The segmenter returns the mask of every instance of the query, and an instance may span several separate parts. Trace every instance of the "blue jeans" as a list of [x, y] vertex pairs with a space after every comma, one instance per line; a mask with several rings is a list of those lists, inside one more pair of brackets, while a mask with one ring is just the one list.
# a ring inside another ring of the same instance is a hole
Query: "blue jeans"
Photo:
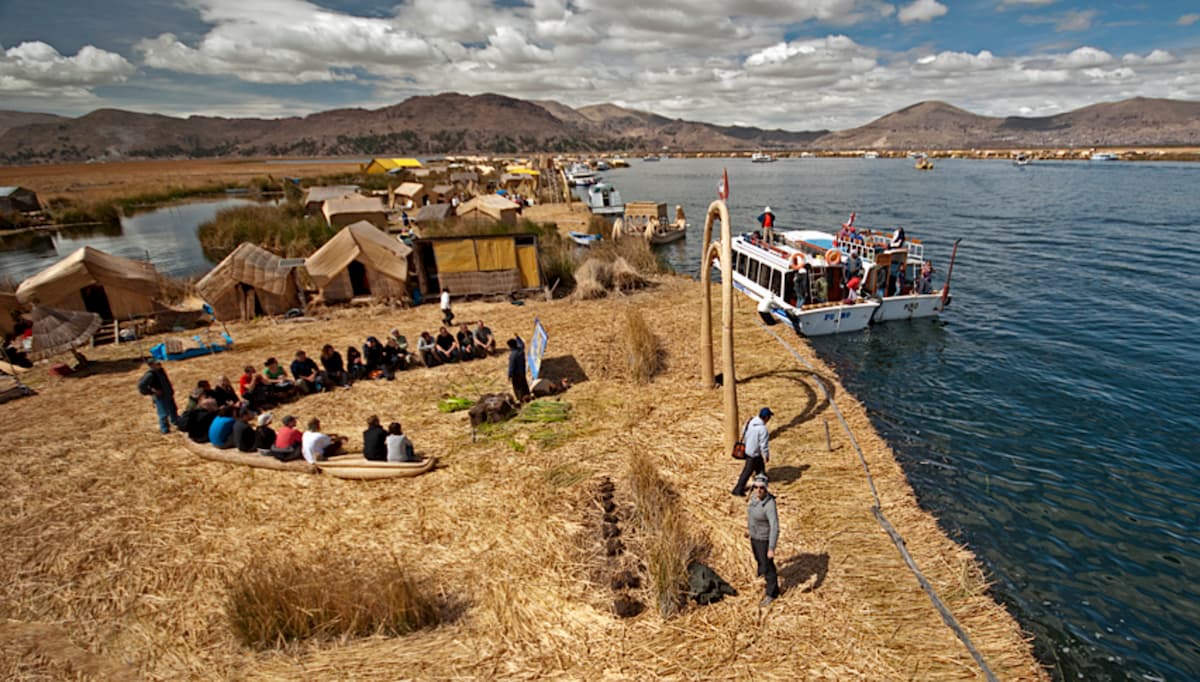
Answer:
[[160, 432], [165, 434], [169, 432], [169, 425], [178, 425], [178, 419], [177, 407], [172, 396], [155, 396], [153, 400], [158, 418]]

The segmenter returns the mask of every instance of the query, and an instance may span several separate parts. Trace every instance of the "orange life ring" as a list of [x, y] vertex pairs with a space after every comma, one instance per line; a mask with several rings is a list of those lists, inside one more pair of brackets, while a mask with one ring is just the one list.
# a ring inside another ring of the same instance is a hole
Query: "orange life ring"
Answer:
[[825, 259], [828, 264], [835, 265], [840, 263], [841, 258], [841, 254], [840, 250], [836, 249], [829, 249], [825, 254]]
[[791, 255], [790, 264], [792, 270], [798, 270], [803, 268], [804, 260], [803, 254], [797, 254], [799, 253]]

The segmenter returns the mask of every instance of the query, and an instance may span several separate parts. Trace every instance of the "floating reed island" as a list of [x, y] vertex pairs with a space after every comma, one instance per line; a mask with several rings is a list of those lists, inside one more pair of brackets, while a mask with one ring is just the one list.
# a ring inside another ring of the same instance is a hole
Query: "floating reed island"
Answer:
[[[501, 340], [517, 332], [528, 339], [537, 317], [549, 332], [546, 367], [572, 376], [566, 420], [504, 422], [472, 433], [466, 412], [439, 412], [438, 398], [507, 391], [505, 356], [401, 373], [395, 381], [359, 382], [350, 389], [308, 396], [275, 413], [320, 418], [324, 429], [359, 439], [369, 414], [400, 421], [420, 452], [438, 459], [437, 469], [416, 478], [364, 482], [264, 470], [197, 458], [174, 435], [158, 435], [151, 403], [134, 388], [141, 371], [132, 344], [95, 349], [88, 375], [53, 380], [40, 368], [22, 375], [40, 394], [0, 406], [7, 465], [0, 473], [6, 513], [0, 519], [0, 674], [7, 679], [95, 678], [352, 679], [800, 679], [985, 679], [981, 669], [939, 614], [872, 513], [875, 502], [858, 454], [820, 389], [825, 385], [861, 448], [886, 514], [916, 562], [999, 679], [1049, 679], [1015, 620], [988, 595], [987, 579], [971, 552], [951, 541], [919, 506], [889, 447], [875, 434], [863, 406], [846, 393], [800, 338], [787, 340], [816, 370], [805, 367], [757, 322], [753, 306], [737, 305], [735, 334], [741, 415], [771, 405], [771, 489], [778, 496], [782, 533], [777, 553], [783, 596], [764, 610], [745, 530], [745, 501], [728, 494], [741, 467], [723, 450], [721, 394], [701, 384], [697, 335], [702, 285], [684, 278], [653, 274], [644, 288], [591, 300], [464, 302], [454, 306], [460, 320], [484, 319]], [[260, 320], [229, 325], [235, 349], [167, 366], [177, 390], [301, 348], [316, 353], [325, 342], [343, 348], [396, 326], [410, 338], [441, 321], [436, 305], [399, 310], [382, 306], [330, 311], [317, 323], [286, 324]], [[678, 568], [694, 557], [703, 561], [740, 592], [708, 607], [685, 601]]]

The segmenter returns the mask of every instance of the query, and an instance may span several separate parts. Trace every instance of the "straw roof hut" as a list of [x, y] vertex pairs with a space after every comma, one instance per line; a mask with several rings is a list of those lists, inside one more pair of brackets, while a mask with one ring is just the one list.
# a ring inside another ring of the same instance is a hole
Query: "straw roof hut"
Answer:
[[0, 187], [0, 215], [4, 215], [32, 211], [38, 211], [41, 207], [35, 191], [15, 186]]
[[417, 159], [411, 158], [376, 158], [362, 167], [363, 172], [370, 174], [382, 174], [400, 170], [421, 168], [422, 164]]
[[479, 174], [474, 171], [458, 171], [450, 174], [449, 180], [453, 184], [463, 190], [468, 190], [473, 188], [479, 183]]
[[283, 266], [280, 257], [251, 243], [242, 243], [198, 282], [196, 288], [201, 297], [211, 305], [217, 318], [223, 321], [238, 319], [248, 320], [261, 315], [280, 315], [301, 304], [298, 289], [292, 268]]
[[307, 272], [319, 291], [321, 299], [327, 303], [346, 301], [356, 297], [400, 298], [407, 295], [408, 259], [411, 249], [397, 238], [389, 236], [364, 220], [345, 227], [305, 261]]
[[379, 197], [352, 196], [326, 200], [322, 207], [322, 211], [330, 227], [338, 228], [362, 221], [366, 221], [381, 229], [386, 229], [387, 219], [383, 202]]
[[35, 303], [60, 309], [95, 312], [104, 320], [125, 319], [139, 315], [150, 315], [161, 307], [153, 300], [158, 288], [158, 273], [150, 263], [111, 255], [90, 247], [82, 247], [62, 260], [27, 279], [18, 288], [16, 294], [18, 301], [25, 305]]
[[406, 182], [399, 185], [394, 191], [395, 201], [402, 206], [407, 207], [418, 207], [427, 204], [427, 193], [425, 187], [422, 183], [414, 182]]
[[450, 203], [453, 198], [460, 195], [459, 191], [453, 184], [439, 184], [432, 187], [427, 194], [427, 198], [430, 204], [443, 203]]
[[537, 253], [537, 236], [532, 234], [484, 235], [416, 240], [414, 260], [418, 283], [424, 293], [433, 294], [447, 286], [457, 295], [478, 295], [506, 294], [517, 290], [539, 288], [542, 282]]
[[517, 221], [517, 205], [508, 199], [495, 194], [477, 196], [459, 205], [457, 215], [465, 221], [489, 224], [499, 222], [514, 226]]
[[0, 336], [6, 336], [14, 332], [17, 319], [22, 307], [14, 293], [10, 292], [0, 292]]
[[442, 221], [455, 217], [454, 208], [450, 203], [439, 203], [435, 204], [429, 204], [420, 208], [409, 220], [419, 223], [424, 223]]
[[322, 210], [324, 203], [328, 200], [356, 196], [358, 192], [358, 185], [338, 185], [336, 186], [328, 186], [312, 187], [307, 189], [304, 197], [305, 213], [314, 214]]

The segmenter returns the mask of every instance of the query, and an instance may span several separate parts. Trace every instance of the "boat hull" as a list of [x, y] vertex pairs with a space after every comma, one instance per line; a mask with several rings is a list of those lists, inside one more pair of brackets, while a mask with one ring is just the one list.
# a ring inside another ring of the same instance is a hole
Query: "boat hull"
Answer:
[[883, 322], [933, 317], [938, 316], [942, 309], [941, 292], [933, 294], [915, 295], [905, 295], [885, 298], [873, 315], [873, 322]]
[[[878, 302], [869, 300], [851, 304], [821, 304], [817, 307], [797, 310], [788, 305], [787, 309], [776, 307], [772, 309], [773, 316], [791, 325], [793, 315], [798, 319], [799, 333], [807, 337], [821, 336], [862, 331], [871, 323], [873, 314], [879, 306]], [[761, 301], [763, 294], [748, 287], [739, 281], [740, 277], [735, 275], [733, 286], [756, 302]]]
[[184, 436], [184, 444], [187, 449], [203, 459], [269, 470], [302, 473], [317, 473], [317, 468], [303, 460], [296, 460], [288, 462], [282, 462], [269, 455], [263, 455], [255, 453], [245, 453], [235, 449], [220, 449], [206, 443], [196, 443]]
[[653, 245], [660, 245], [674, 242], [686, 238], [686, 229], [676, 229], [668, 231], [662, 232], [657, 232], [649, 238], [649, 243]]

